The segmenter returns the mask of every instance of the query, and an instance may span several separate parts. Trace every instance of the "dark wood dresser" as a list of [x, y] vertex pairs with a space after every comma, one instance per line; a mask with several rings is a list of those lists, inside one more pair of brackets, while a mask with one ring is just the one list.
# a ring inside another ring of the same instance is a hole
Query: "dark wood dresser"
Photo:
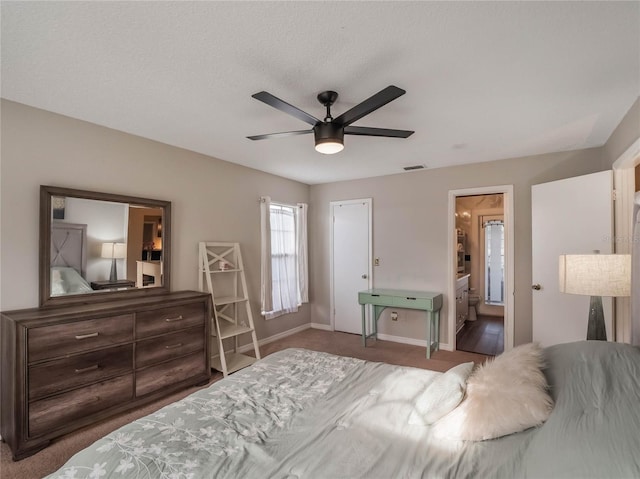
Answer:
[[1, 434], [12, 450], [14, 461], [24, 458], [47, 446], [52, 439], [120, 412], [131, 409], [192, 385], [207, 382], [210, 376], [209, 353], [210, 294], [186, 291], [138, 298], [71, 306], [10, 311], [1, 314]]

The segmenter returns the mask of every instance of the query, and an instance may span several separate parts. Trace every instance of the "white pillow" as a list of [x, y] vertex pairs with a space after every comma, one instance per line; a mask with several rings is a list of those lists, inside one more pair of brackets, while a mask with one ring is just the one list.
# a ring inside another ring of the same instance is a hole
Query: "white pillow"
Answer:
[[541, 370], [544, 364], [542, 348], [536, 343], [528, 343], [504, 353], [480, 367], [470, 376], [467, 382], [466, 397], [458, 407], [438, 422], [434, 428], [436, 436], [475, 441], [490, 439], [518, 432], [541, 424], [548, 418], [553, 407], [553, 402], [547, 391], [548, 386], [544, 375]]
[[467, 362], [454, 367], [439, 376], [417, 397], [415, 406], [409, 419], [409, 424], [428, 425], [434, 423], [458, 406], [464, 397], [466, 386], [466, 382], [474, 366], [474, 362]]
[[63, 295], [67, 292], [60, 270], [52, 267], [51, 272], [51, 296]]

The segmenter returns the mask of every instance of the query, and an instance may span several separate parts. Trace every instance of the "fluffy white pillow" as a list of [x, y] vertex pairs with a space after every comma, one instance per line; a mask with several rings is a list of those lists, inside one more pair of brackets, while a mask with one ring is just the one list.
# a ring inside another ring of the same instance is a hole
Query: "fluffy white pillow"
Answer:
[[409, 419], [410, 424], [426, 425], [433, 424], [458, 406], [464, 397], [466, 386], [466, 382], [474, 366], [474, 362], [469, 362], [461, 364], [450, 369], [438, 377], [417, 397], [415, 407]]
[[553, 402], [547, 391], [547, 381], [541, 370], [544, 364], [543, 351], [537, 343], [529, 343], [512, 349], [479, 367], [469, 378], [467, 382], [466, 397], [459, 406], [435, 425], [436, 436], [475, 441], [490, 439], [514, 433], [542, 424], [548, 417], [553, 407]]

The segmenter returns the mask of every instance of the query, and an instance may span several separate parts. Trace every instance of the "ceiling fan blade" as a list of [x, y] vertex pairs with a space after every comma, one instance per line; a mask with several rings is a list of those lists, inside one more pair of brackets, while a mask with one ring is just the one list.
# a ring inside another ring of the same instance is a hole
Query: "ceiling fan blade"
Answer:
[[406, 91], [395, 86], [391, 85], [370, 97], [333, 120], [333, 122], [343, 126], [347, 126], [354, 122], [406, 93]]
[[258, 140], [283, 137], [299, 135], [311, 133], [313, 132], [313, 128], [309, 130], [301, 130], [277, 133], [249, 136], [246, 138], [253, 140]]
[[262, 91], [251, 96], [252, 97], [265, 103], [283, 112], [293, 116], [313, 126], [320, 122], [320, 120], [292, 105], [280, 99], [265, 91]]
[[406, 138], [413, 134], [414, 131], [391, 129], [376, 128], [366, 127], [352, 126], [348, 126], [344, 128], [344, 134], [357, 135], [368, 136], [389, 137]]

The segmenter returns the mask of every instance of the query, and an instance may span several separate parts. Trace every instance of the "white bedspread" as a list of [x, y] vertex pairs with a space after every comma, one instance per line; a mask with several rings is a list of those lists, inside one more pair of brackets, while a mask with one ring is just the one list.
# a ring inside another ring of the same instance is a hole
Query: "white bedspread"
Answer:
[[[640, 440], [637, 432], [640, 426], [640, 351], [627, 346], [585, 342], [549, 348], [550, 380], [556, 406], [546, 425], [490, 441], [469, 442], [435, 439], [431, 427], [409, 421], [415, 408], [415, 396], [441, 373], [295, 349], [274, 353], [256, 364], [112, 433], [73, 457], [63, 468], [49, 477], [59, 478], [246, 478], [332, 478], [393, 479], [397, 478], [640, 477]], [[594, 398], [601, 397], [604, 390], [609, 399], [593, 410]], [[615, 424], [617, 433], [611, 434], [609, 424]], [[610, 374], [623, 369], [623, 375]]]

